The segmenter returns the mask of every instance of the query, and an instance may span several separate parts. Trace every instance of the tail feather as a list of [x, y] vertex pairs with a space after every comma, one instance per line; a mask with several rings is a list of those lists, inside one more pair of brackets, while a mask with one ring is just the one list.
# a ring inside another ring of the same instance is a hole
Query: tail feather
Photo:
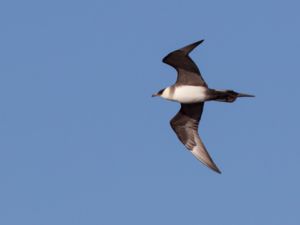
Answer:
[[226, 102], [230, 102], [230, 103], [235, 101], [238, 97], [256, 97], [253, 95], [243, 93], [239, 93], [232, 90], [227, 90], [225, 91], [217, 91], [217, 96], [215, 100], [218, 101]]
[[236, 97], [255, 97], [255, 95], [248, 94], [242, 93], [238, 93], [238, 96]]

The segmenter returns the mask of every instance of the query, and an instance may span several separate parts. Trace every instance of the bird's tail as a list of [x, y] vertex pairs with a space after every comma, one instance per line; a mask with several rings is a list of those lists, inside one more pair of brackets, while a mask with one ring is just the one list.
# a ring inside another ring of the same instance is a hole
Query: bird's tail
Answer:
[[239, 93], [232, 90], [226, 90], [224, 91], [217, 91], [216, 98], [213, 100], [224, 102], [229, 102], [229, 103], [233, 102], [239, 97], [256, 97], [253, 95], [243, 93]]

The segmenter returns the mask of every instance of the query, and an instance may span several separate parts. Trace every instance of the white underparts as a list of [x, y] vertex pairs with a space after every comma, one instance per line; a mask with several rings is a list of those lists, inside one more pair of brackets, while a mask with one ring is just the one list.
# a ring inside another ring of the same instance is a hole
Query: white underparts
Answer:
[[208, 99], [207, 98], [206, 92], [207, 88], [202, 86], [195, 86], [183, 85], [181, 86], [169, 87], [165, 89], [161, 97], [167, 99], [167, 100], [176, 101], [180, 103], [184, 103], [188, 104], [189, 103], [194, 103], [203, 102]]

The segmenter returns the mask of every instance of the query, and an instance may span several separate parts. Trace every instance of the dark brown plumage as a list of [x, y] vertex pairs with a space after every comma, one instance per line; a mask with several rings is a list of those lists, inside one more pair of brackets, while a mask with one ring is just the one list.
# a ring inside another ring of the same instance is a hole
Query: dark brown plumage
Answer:
[[192, 152], [201, 162], [215, 171], [221, 174], [221, 172], [213, 161], [202, 142], [198, 133], [198, 127], [201, 117], [203, 110], [204, 103], [196, 103], [194, 104], [181, 104], [181, 108], [179, 112], [174, 116], [170, 122], [172, 128], [181, 142], [190, 150], [196, 152]]
[[201, 40], [177, 50], [170, 53], [165, 57], [163, 58], [163, 62], [173, 67], [177, 70], [178, 75], [177, 76], [177, 80], [175, 85], [184, 85], [203, 86], [207, 87], [207, 85], [202, 77], [200, 72], [197, 66], [189, 56], [188, 54], [196, 47], [204, 41], [205, 40]]
[[239, 97], [255, 97], [251, 95], [239, 93], [232, 90], [227, 90], [221, 91], [208, 88], [208, 86], [204, 80], [197, 66], [189, 56], [189, 53], [200, 44], [204, 41], [201, 40], [169, 53], [166, 57], [163, 58], [163, 62], [175, 68], [177, 72], [177, 79], [175, 84], [160, 91], [152, 96], [160, 96], [168, 100], [180, 102], [181, 106], [180, 110], [170, 122], [171, 126], [178, 138], [197, 159], [217, 173], [221, 173], [221, 172], [212, 159], [201, 140], [198, 131], [199, 122], [202, 114], [205, 101], [211, 101], [234, 102]]

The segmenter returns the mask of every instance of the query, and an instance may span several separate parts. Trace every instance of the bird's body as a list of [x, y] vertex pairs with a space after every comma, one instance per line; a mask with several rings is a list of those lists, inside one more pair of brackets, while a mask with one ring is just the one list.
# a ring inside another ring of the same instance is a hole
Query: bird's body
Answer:
[[202, 102], [206, 101], [208, 96], [207, 93], [208, 89], [205, 87], [201, 86], [181, 85], [179, 86], [171, 86], [165, 89], [161, 97], [166, 99], [169, 100], [187, 104], [193, 103]]
[[232, 90], [220, 90], [210, 89], [202, 77], [198, 68], [189, 56], [188, 54], [204, 40], [202, 40], [169, 53], [163, 60], [163, 62], [170, 65], [176, 69], [178, 74], [176, 84], [161, 90], [152, 96], [159, 96], [165, 99], [181, 103], [181, 107], [179, 111], [170, 122], [172, 128], [181, 142], [188, 148], [196, 158], [216, 172], [221, 173], [220, 171], [210, 156], [200, 138], [198, 132], [198, 127], [201, 117], [204, 105], [204, 102], [209, 101], [234, 102], [239, 97], [255, 97], [251, 95], [236, 92]]
[[231, 90], [216, 90], [201, 86], [183, 85], [174, 85], [164, 89], [163, 93], [159, 96], [167, 100], [174, 101], [181, 103], [186, 104], [198, 103], [208, 101], [216, 101], [231, 102], [235, 101], [237, 97], [255, 97], [252, 95], [244, 94], [235, 92]]

